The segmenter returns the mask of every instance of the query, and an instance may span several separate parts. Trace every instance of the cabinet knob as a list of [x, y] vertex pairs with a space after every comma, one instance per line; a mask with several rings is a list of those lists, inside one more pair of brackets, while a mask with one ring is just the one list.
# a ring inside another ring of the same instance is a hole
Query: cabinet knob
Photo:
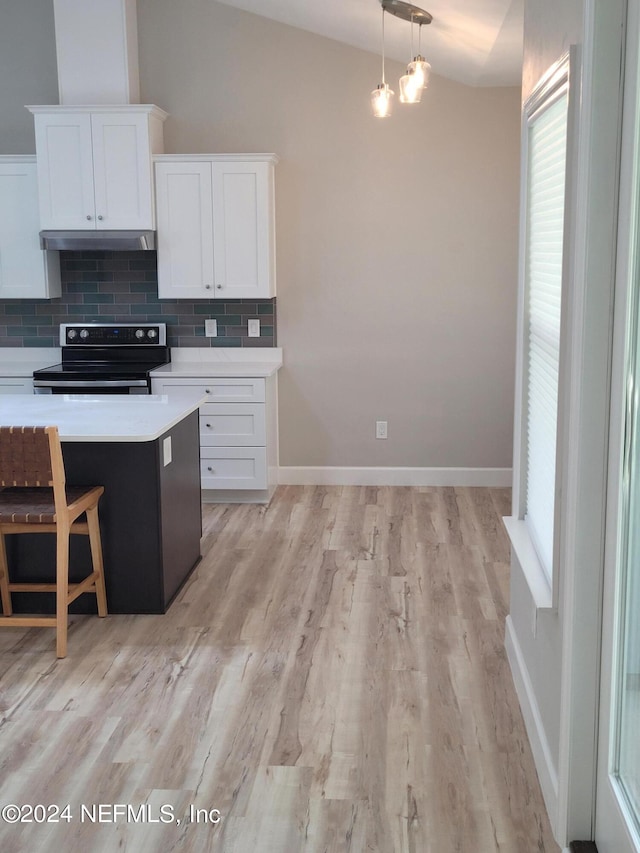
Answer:
[[223, 285], [222, 284], [218, 284], [217, 283], [216, 288], [219, 290], [223, 288]]
[[207, 470], [210, 472], [214, 473], [214, 469], [210, 466], [209, 467], [208, 465]]
[[208, 428], [212, 428], [212, 425], [210, 423], [206, 423], [206, 427]]
[[91, 215], [87, 215], [86, 218], [86, 219], [90, 221], [92, 219]]
[[206, 394], [210, 394], [211, 393], [209, 388], [206, 388], [205, 391]]
[[211, 289], [211, 285], [205, 285], [205, 289]]
[[102, 215], [98, 215], [97, 219], [101, 221], [103, 220], [103, 216]]

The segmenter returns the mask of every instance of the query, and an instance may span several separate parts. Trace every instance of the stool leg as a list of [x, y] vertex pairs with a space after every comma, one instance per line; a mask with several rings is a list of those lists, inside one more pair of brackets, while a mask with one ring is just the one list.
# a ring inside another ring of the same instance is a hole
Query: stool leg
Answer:
[[107, 605], [102, 552], [98, 513], [97, 505], [86, 511], [93, 568], [93, 570], [96, 575], [95, 584], [98, 614], [101, 618], [107, 616]]
[[68, 524], [61, 523], [59, 519], [56, 536], [56, 652], [57, 658], [66, 658], [67, 650], [68, 606], [68, 577], [69, 543], [70, 533]]
[[6, 553], [4, 534], [0, 532], [0, 591], [3, 613], [4, 617], [12, 615], [12, 606], [9, 585], [8, 565]]

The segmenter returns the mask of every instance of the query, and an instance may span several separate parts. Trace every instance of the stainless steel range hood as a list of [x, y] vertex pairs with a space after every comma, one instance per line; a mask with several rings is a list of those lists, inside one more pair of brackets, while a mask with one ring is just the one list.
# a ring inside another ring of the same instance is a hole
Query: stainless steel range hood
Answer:
[[92, 250], [111, 251], [124, 251], [151, 250], [155, 249], [155, 232], [146, 230], [103, 230], [89, 231], [71, 230], [65, 231], [49, 230], [40, 232], [40, 240], [41, 248], [49, 250], [78, 251]]

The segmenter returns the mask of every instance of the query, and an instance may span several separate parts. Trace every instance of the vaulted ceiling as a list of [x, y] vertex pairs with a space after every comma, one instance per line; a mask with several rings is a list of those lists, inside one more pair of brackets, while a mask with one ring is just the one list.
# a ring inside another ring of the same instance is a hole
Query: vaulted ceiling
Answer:
[[[433, 14], [433, 23], [421, 29], [422, 52], [430, 62], [434, 73], [471, 86], [492, 86], [519, 85], [521, 78], [523, 14], [524, 0], [413, 0], [414, 4]], [[381, 16], [379, 0], [220, 0], [226, 4], [366, 50], [381, 53]], [[385, 43], [387, 56], [402, 62], [408, 61], [411, 51], [411, 28], [408, 22], [387, 14], [385, 18]]]

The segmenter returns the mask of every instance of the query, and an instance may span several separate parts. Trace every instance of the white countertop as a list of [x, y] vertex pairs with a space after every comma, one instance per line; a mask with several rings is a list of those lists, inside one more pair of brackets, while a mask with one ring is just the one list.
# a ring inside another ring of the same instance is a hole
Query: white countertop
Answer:
[[12, 377], [31, 378], [34, 370], [44, 368], [59, 363], [61, 359], [61, 353], [60, 348], [37, 348], [1, 347], [0, 352], [0, 377]]
[[150, 371], [151, 379], [170, 378], [203, 377], [218, 378], [231, 377], [264, 378], [272, 375], [281, 367], [281, 362], [258, 362], [230, 363], [219, 362], [204, 363], [195, 361], [189, 362], [170, 363]]
[[171, 354], [172, 362], [151, 371], [151, 378], [206, 377], [245, 377], [264, 378], [272, 375], [283, 365], [282, 348], [217, 348], [174, 348]]
[[[272, 375], [282, 367], [282, 347], [253, 347], [244, 349], [240, 347], [171, 347], [171, 363], [150, 372], [153, 378], [160, 379], [164, 377], [199, 376], [221, 377], [252, 376], [258, 379]], [[60, 363], [61, 356], [60, 347], [0, 347], [0, 376], [31, 378], [34, 370]]]
[[96, 395], [0, 395], [0, 425], [57, 426], [62, 441], [85, 442], [143, 442], [155, 440], [197, 409], [207, 399], [199, 392], [185, 390], [178, 395]]
[[[172, 362], [151, 372], [152, 378], [183, 377], [248, 377], [263, 378], [273, 375], [283, 364], [282, 349], [277, 347], [236, 348], [232, 347], [204, 347], [200, 348], [186, 347], [182, 348], [176, 347], [171, 349]], [[60, 348], [22, 348], [2, 347], [0, 351], [0, 376], [31, 378], [34, 370], [60, 363], [61, 358]]]

